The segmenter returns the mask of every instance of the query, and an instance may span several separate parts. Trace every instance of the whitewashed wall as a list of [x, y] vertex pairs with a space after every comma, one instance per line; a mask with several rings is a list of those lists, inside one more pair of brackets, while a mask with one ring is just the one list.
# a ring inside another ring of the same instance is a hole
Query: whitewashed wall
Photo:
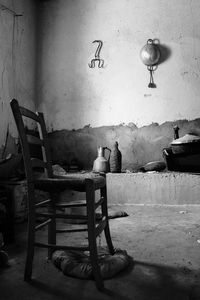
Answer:
[[[40, 42], [39, 47], [40, 60], [38, 74], [38, 100], [39, 108], [45, 112], [49, 128], [55, 129], [77, 129], [89, 124], [93, 126], [112, 125], [133, 122], [140, 126], [156, 122], [161, 123], [168, 120], [172, 121], [178, 119], [192, 119], [200, 117], [200, 0], [194, 0], [97, 0], [52, 0], [44, 3], [41, 12]], [[148, 89], [149, 75], [139, 56], [140, 50], [149, 38], [158, 38], [161, 44], [169, 48], [171, 55], [160, 65], [155, 73], [154, 78], [157, 89]], [[96, 39], [104, 41], [101, 56], [105, 61], [105, 69], [89, 69], [88, 64], [94, 56], [96, 45], [91, 43]]]
[[[7, 129], [11, 136], [17, 137], [16, 127], [13, 118], [10, 107], [10, 100], [13, 98], [17, 98], [21, 104], [31, 108], [35, 108], [35, 44], [35, 5], [33, 0], [1, 0], [0, 3], [0, 147], [4, 147], [6, 140]], [[14, 16], [14, 12], [21, 15], [23, 16]]]

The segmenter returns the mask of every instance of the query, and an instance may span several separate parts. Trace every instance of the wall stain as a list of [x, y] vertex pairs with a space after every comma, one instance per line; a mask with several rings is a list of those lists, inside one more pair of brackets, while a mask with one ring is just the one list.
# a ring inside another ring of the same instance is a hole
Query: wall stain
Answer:
[[114, 142], [118, 141], [120, 150], [122, 153], [122, 166], [123, 170], [127, 170], [134, 171], [143, 165], [149, 162], [159, 160], [163, 161], [164, 160], [162, 152], [163, 148], [168, 147], [173, 139], [173, 126], [176, 125], [180, 128], [179, 133], [180, 137], [189, 132], [192, 132], [200, 136], [200, 118], [191, 121], [185, 120], [179, 120], [172, 122], [166, 122], [162, 124], [154, 123], [138, 128], [134, 123], [130, 123], [127, 125], [122, 124], [113, 126], [92, 127], [88, 125], [78, 130], [65, 130], [67, 129], [53, 131], [49, 134], [51, 145], [52, 156], [54, 163], [64, 164], [68, 164], [75, 159], [77, 161], [82, 165], [84, 169], [92, 169], [93, 162], [97, 156], [97, 146], [106, 146], [112, 149]]

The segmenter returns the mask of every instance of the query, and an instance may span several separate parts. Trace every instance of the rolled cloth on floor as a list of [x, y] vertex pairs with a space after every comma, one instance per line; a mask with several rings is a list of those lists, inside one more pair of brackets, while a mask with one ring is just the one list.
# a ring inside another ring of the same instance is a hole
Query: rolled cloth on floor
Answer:
[[[63, 274], [74, 277], [81, 278], [89, 279], [93, 278], [93, 274], [89, 254], [88, 252], [74, 251], [66, 251], [58, 250], [53, 253], [52, 260], [53, 264], [59, 269], [62, 270]], [[132, 261], [132, 259], [125, 250], [117, 249], [113, 256], [109, 253], [107, 249], [102, 247], [98, 252], [99, 254], [99, 263], [101, 274], [103, 279], [111, 278], [130, 265]]]

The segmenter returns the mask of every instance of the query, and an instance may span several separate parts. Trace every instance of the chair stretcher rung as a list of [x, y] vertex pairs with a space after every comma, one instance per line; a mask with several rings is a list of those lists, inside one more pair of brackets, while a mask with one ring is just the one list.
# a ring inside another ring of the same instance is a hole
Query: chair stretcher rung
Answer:
[[58, 245], [50, 244], [35, 242], [35, 246], [43, 248], [51, 248], [57, 250], [61, 249], [64, 250], [73, 250], [88, 251], [89, 249], [89, 247], [87, 246], [74, 246]]
[[40, 224], [36, 226], [35, 227], [35, 231], [36, 231], [42, 228], [51, 222], [51, 219], [49, 219]]
[[100, 200], [95, 203], [95, 210], [103, 203], [105, 198], [103, 197], [101, 197]]
[[88, 231], [88, 229], [87, 228], [83, 228], [69, 229], [64, 228], [62, 229], [57, 229], [56, 232], [58, 233], [62, 233], [69, 232], [67, 233], [74, 232], [81, 232]]
[[104, 216], [102, 220], [96, 228], [95, 231], [96, 237], [101, 234], [101, 233], [105, 228], [107, 224], [107, 220], [105, 216]]
[[73, 207], [84, 207], [86, 206], [86, 202], [79, 202], [73, 201], [75, 202], [64, 203], [56, 204], [55, 207], [58, 208], [63, 208], [67, 207], [65, 208], [70, 207], [68, 208]]
[[36, 216], [44, 217], [55, 218], [53, 217], [57, 218], [70, 219], [78, 219], [87, 220], [87, 216], [83, 215], [74, 215], [76, 214], [71, 215], [63, 213], [56, 213], [55, 215], [51, 213], [45, 213], [47, 212], [39, 213], [40, 212], [36, 213]]
[[35, 204], [35, 207], [40, 207], [38, 206], [46, 205], [46, 204], [51, 202], [51, 200], [49, 199], [42, 201]]

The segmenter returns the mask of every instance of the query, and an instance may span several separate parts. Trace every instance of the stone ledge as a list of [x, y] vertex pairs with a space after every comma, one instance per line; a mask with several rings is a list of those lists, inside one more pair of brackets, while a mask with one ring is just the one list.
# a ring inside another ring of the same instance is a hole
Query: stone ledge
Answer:
[[200, 204], [200, 175], [199, 173], [169, 172], [148, 172], [146, 173], [107, 173], [107, 178], [108, 200], [109, 204], [145, 204], [152, 205], [156, 204], [169, 205]]

